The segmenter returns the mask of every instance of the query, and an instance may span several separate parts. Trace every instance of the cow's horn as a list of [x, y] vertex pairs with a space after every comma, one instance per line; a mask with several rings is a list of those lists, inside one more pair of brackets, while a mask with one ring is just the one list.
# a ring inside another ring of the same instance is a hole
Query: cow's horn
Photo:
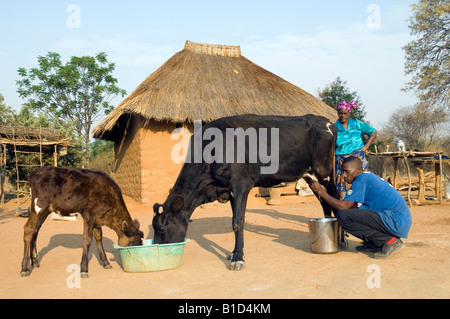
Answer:
[[163, 208], [161, 205], [158, 210], [158, 213], [161, 214], [163, 213]]

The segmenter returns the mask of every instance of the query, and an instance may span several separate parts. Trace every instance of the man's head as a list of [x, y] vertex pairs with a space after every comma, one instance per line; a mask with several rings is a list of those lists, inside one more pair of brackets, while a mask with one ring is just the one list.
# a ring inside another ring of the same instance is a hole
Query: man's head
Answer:
[[343, 176], [344, 180], [349, 184], [353, 183], [354, 179], [362, 173], [363, 169], [361, 160], [357, 157], [352, 156], [350, 157], [345, 159], [342, 164]]

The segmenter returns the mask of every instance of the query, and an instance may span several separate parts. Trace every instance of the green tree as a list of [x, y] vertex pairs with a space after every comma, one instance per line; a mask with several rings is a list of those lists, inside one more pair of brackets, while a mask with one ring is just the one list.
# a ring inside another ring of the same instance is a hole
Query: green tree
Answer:
[[421, 0], [416, 4], [412, 5], [413, 13], [409, 20], [409, 27], [411, 31], [411, 35], [417, 38], [403, 47], [406, 54], [405, 71], [406, 75], [412, 75], [411, 81], [406, 84], [405, 91], [415, 90], [421, 102], [429, 107], [443, 108], [449, 111], [450, 83], [450, 2], [447, 0]]
[[40, 113], [36, 115], [31, 106], [24, 104], [19, 112], [13, 114], [13, 126], [37, 127], [41, 126], [45, 128], [53, 128], [51, 121], [52, 118], [44, 113]]
[[95, 139], [91, 144], [91, 169], [104, 171], [109, 174], [113, 173], [115, 169], [114, 144], [114, 142], [99, 139]]
[[329, 84], [322, 90], [319, 89], [318, 92], [319, 99], [336, 110], [337, 110], [337, 104], [343, 100], [350, 101], [355, 101], [359, 107], [357, 109], [353, 109], [351, 116], [362, 121], [364, 121], [366, 114], [365, 108], [359, 96], [356, 91], [351, 91], [349, 87], [347, 87], [347, 81], [344, 81], [338, 76], [334, 81]]
[[[3, 103], [3, 97], [0, 93], [0, 126], [35, 127], [51, 128], [60, 130], [64, 138], [72, 138], [71, 146], [67, 150], [67, 154], [63, 156], [58, 156], [58, 166], [67, 166], [76, 167], [82, 165], [84, 154], [81, 150], [82, 148], [79, 139], [76, 138], [76, 131], [72, 122], [59, 119], [48, 115], [46, 111], [36, 113], [29, 104], [24, 104], [21, 109], [17, 112]], [[7, 163], [14, 163], [16, 155], [19, 163], [27, 165], [35, 165], [39, 159], [38, 155], [27, 154], [21, 153], [15, 154], [12, 146], [6, 147]], [[43, 165], [53, 166], [53, 155], [53, 148], [43, 147], [42, 161]], [[35, 167], [29, 166], [23, 166], [19, 168], [20, 179], [25, 180], [29, 174]], [[17, 177], [13, 164], [6, 171], [6, 175], [12, 185], [14, 185]], [[39, 147], [17, 146], [21, 151], [37, 151]]]
[[21, 97], [28, 100], [27, 104], [34, 109], [49, 114], [55, 118], [74, 124], [77, 135], [81, 142], [82, 150], [85, 154], [85, 164], [89, 168], [90, 142], [90, 134], [93, 122], [100, 116], [109, 113], [114, 107], [110, 103], [113, 98], [118, 95], [124, 96], [127, 92], [117, 86], [117, 79], [112, 76], [116, 64], [108, 62], [107, 55], [103, 52], [93, 56], [71, 57], [68, 63], [63, 65], [60, 54], [50, 51], [46, 56], [38, 56], [38, 67], [29, 69], [19, 68], [18, 72], [22, 79], [17, 81], [18, 91]]
[[2, 94], [0, 92], [0, 126], [11, 126], [11, 123], [13, 123], [13, 119], [14, 113], [13, 109], [9, 106], [7, 106], [4, 102], [4, 98]]

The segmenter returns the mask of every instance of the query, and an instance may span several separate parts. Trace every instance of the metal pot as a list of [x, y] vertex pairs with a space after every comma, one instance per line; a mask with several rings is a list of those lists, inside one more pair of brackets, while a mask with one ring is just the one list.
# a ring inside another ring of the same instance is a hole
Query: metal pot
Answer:
[[340, 247], [342, 230], [336, 218], [321, 218], [317, 219], [310, 219], [308, 222], [310, 238], [311, 245], [311, 249], [313, 253], [319, 253], [323, 254], [334, 253], [341, 251]]

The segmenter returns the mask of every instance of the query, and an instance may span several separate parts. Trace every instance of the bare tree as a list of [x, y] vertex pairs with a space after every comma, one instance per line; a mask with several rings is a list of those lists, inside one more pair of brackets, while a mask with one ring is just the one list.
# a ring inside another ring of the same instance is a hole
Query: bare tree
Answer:
[[440, 109], [433, 109], [425, 106], [420, 103], [414, 106], [401, 108], [393, 114], [391, 116], [388, 122], [385, 126], [385, 130], [389, 132], [390, 137], [403, 140], [410, 149], [417, 148], [421, 150], [426, 150], [432, 145], [448, 135], [448, 130], [450, 118], [450, 114], [444, 110]]

